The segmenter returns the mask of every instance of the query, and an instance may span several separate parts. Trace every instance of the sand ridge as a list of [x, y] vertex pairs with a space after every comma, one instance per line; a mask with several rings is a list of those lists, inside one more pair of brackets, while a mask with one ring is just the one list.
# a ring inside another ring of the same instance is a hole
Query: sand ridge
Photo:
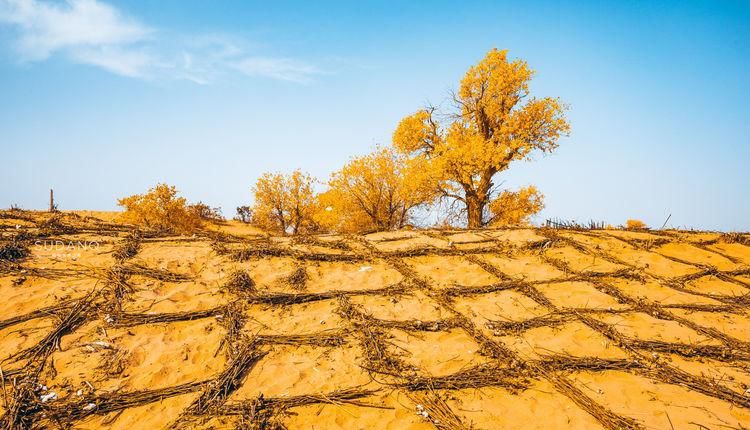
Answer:
[[[750, 422], [750, 334], [748, 244], [734, 237], [707, 233], [588, 230], [507, 229], [474, 231], [403, 231], [359, 236], [275, 238], [233, 222], [196, 237], [143, 237], [137, 253], [129, 258], [115, 257], [117, 249], [132, 239], [129, 226], [87, 216], [63, 214], [43, 237], [56, 240], [99, 239], [107, 244], [72, 258], [32, 246], [28, 259], [0, 264], [0, 289], [8, 299], [0, 309], [0, 348], [5, 389], [0, 414], [3, 426], [43, 428], [66, 422], [74, 428], [297, 428], [573, 428], [680, 428], [697, 423], [708, 428], [740, 428]], [[22, 230], [38, 236], [49, 214], [2, 211], [3, 241]], [[238, 271], [253, 281], [227, 287]]]

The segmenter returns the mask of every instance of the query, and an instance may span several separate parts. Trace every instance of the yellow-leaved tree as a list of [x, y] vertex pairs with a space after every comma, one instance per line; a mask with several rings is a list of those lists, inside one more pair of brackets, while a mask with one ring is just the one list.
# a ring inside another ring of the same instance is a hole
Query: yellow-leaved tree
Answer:
[[191, 209], [184, 197], [178, 197], [178, 190], [173, 186], [161, 183], [150, 189], [144, 194], [138, 194], [123, 198], [118, 200], [118, 205], [123, 207], [124, 211], [120, 216], [123, 221], [165, 233], [192, 233], [201, 227], [201, 217]]
[[370, 154], [354, 158], [339, 171], [334, 173], [328, 183], [329, 189], [318, 197], [319, 208], [315, 218], [319, 225], [329, 231], [346, 232], [365, 232], [389, 230], [402, 228], [410, 222], [413, 210], [419, 206], [433, 200], [436, 191], [430, 180], [429, 172], [417, 165], [419, 161], [413, 161], [389, 148], [381, 148]]
[[[548, 153], [557, 148], [559, 138], [568, 134], [570, 128], [564, 114], [565, 107], [558, 98], [534, 98], [529, 96], [529, 84], [534, 74], [525, 61], [518, 59], [509, 61], [506, 50], [492, 49], [479, 63], [468, 70], [453, 98], [453, 110], [439, 114], [435, 108], [424, 109], [404, 118], [393, 134], [393, 144], [398, 151], [413, 158], [421, 158], [431, 170], [438, 190], [443, 197], [453, 199], [463, 205], [469, 228], [479, 228], [487, 224], [491, 217], [487, 208], [497, 193], [493, 181], [497, 174], [506, 170], [513, 161], [528, 159], [534, 152]], [[495, 213], [503, 202], [495, 202]]]
[[283, 234], [293, 234], [308, 233], [316, 230], [316, 225], [313, 218], [316, 210], [316, 197], [313, 189], [314, 177], [297, 170], [287, 175], [279, 173], [265, 173], [258, 180], [253, 190], [255, 199], [255, 203], [252, 209], [252, 223], [264, 229]]

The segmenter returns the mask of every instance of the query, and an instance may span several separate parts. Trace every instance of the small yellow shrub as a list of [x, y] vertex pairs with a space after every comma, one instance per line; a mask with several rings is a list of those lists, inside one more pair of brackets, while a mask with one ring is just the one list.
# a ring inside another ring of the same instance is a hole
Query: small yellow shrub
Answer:
[[643, 221], [635, 219], [630, 219], [626, 221], [626, 229], [631, 230], [638, 230], [647, 229], [647, 226]]
[[517, 190], [519, 191], [504, 191], [495, 199], [489, 203], [488, 208], [491, 216], [489, 224], [493, 226], [515, 226], [528, 224], [530, 217], [544, 208], [544, 195], [533, 185]]
[[158, 184], [146, 193], [129, 196], [118, 200], [118, 205], [125, 209], [121, 217], [122, 221], [138, 225], [164, 233], [177, 233], [181, 234], [192, 233], [201, 227], [201, 220], [198, 214], [189, 207], [184, 197], [178, 197], [176, 187], [165, 184]]

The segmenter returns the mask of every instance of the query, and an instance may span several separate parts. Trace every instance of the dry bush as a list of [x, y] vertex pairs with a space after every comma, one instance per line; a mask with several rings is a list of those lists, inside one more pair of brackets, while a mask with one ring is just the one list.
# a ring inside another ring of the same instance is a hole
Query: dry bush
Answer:
[[284, 279], [287, 284], [292, 287], [299, 290], [303, 290], [307, 281], [308, 277], [307, 273], [304, 267], [300, 266], [295, 269], [291, 274]]
[[20, 260], [24, 258], [30, 254], [29, 247], [23, 242], [15, 239], [5, 243], [0, 243], [0, 260], [11, 261], [15, 261]]
[[212, 222], [221, 222], [225, 220], [219, 207], [213, 208], [200, 201], [193, 204], [188, 205], [188, 211], [189, 211], [202, 220]]
[[529, 186], [516, 191], [504, 191], [495, 199], [489, 203], [488, 208], [490, 212], [488, 224], [496, 226], [511, 226], [524, 225], [528, 224], [530, 217], [544, 208], [544, 196], [533, 186]]
[[627, 219], [625, 227], [629, 230], [641, 230], [646, 229], [648, 228], [646, 224], [642, 221], [637, 219]]
[[371, 154], [353, 159], [339, 171], [333, 174], [328, 184], [330, 189], [318, 197], [319, 209], [315, 216], [316, 221], [326, 230], [338, 232], [367, 232], [389, 230], [403, 228], [411, 219], [413, 209], [434, 199], [436, 192], [424, 170], [410, 164], [406, 158], [389, 148], [377, 150]]
[[176, 233], [180, 234], [193, 233], [201, 227], [201, 219], [195, 212], [191, 211], [185, 198], [177, 196], [178, 192], [176, 187], [165, 184], [159, 184], [146, 193], [129, 196], [118, 200], [118, 205], [126, 209], [121, 216], [123, 221], [148, 228], [161, 233]]
[[720, 240], [726, 243], [737, 243], [746, 245], [750, 247], [750, 237], [746, 235], [736, 232], [731, 232], [729, 233], [724, 233], [720, 238]]
[[238, 270], [231, 273], [228, 280], [224, 286], [224, 288], [230, 292], [237, 294], [241, 294], [256, 293], [256, 285], [249, 273], [243, 270]]
[[252, 210], [252, 223], [261, 228], [281, 234], [299, 234], [313, 232], [318, 230], [313, 218], [316, 208], [316, 199], [313, 189], [314, 178], [309, 175], [297, 170], [290, 175], [266, 173], [259, 178], [254, 189], [255, 204]]
[[252, 220], [252, 216], [253, 212], [251, 206], [240, 206], [236, 208], [236, 214], [234, 219], [243, 223], [250, 223]]

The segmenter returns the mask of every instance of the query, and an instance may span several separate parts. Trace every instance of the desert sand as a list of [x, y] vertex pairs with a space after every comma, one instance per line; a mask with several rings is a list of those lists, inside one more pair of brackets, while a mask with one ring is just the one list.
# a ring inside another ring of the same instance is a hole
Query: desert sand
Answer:
[[750, 235], [678, 231], [512, 229], [400, 231], [357, 236], [273, 237], [239, 222], [225, 222], [193, 236], [135, 235], [112, 214], [96, 212], [53, 214], [21, 211], [0, 211], [1, 245], [21, 233], [30, 247], [30, 256], [17, 260], [0, 261], [0, 422], [3, 428], [143, 429], [540, 429], [557, 428], [750, 429]]

